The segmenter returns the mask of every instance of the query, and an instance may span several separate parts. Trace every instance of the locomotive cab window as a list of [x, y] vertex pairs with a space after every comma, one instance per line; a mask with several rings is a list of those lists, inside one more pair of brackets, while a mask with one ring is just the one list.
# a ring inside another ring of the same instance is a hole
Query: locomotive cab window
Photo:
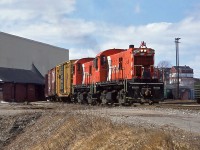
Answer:
[[106, 56], [102, 55], [104, 56], [101, 56], [101, 65], [105, 65], [106, 63]]
[[98, 58], [95, 58], [93, 61], [93, 65], [96, 70], [98, 69]]
[[92, 66], [89, 66], [89, 74], [92, 75]]
[[123, 58], [121, 56], [119, 59], [119, 70], [123, 70], [122, 69]]
[[81, 71], [81, 65], [82, 64], [78, 63], [77, 71]]

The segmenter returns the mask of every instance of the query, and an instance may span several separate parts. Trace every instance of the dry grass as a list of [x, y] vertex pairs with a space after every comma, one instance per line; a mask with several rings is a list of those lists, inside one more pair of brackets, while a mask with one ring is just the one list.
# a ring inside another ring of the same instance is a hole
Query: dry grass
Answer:
[[184, 133], [171, 130], [166, 127], [162, 129], [152, 128], [148, 128], [140, 126], [133, 125], [129, 125], [123, 122], [117, 123], [112, 122], [107, 116], [99, 118], [100, 114], [89, 113], [85, 114], [81, 113], [81, 109], [91, 109], [85, 106], [73, 105], [59, 105], [52, 109], [48, 109], [43, 112], [41, 117], [36, 121], [27, 126], [23, 133], [18, 135], [16, 139], [5, 148], [11, 150], [19, 149], [21, 150], [25, 149], [32, 150], [67, 150], [65, 149], [74, 150], [130, 150], [134, 149], [139, 150], [195, 150], [200, 148], [199, 138], [195, 140], [189, 140], [189, 136]]
[[97, 150], [95, 149], [104, 150], [126, 150], [130, 149], [153, 150], [171, 150], [198, 149], [198, 147], [194, 147], [191, 143], [185, 143], [185, 141], [174, 141], [172, 135], [162, 130], [155, 130], [151, 129], [148, 130], [144, 128], [140, 127], [131, 127], [130, 125], [122, 124], [113, 124], [109, 119], [88, 115], [77, 115], [71, 115], [62, 126], [46, 139], [37, 145], [32, 148], [38, 150], [38, 149], [45, 150], [65, 149], [76, 150]]

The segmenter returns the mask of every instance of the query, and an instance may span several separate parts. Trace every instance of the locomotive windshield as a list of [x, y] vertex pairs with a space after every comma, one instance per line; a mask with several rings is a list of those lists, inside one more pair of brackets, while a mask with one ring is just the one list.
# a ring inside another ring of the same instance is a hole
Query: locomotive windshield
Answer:
[[150, 79], [151, 77], [150, 69], [148, 68], [143, 68], [142, 74], [142, 78], [146, 79]]

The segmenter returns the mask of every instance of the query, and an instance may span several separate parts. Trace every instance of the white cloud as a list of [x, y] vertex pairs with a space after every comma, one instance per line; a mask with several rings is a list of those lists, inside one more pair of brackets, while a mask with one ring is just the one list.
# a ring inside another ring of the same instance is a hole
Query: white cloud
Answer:
[[0, 3], [0, 5], [8, 4], [12, 4], [15, 0], [1, 0]]
[[73, 11], [74, 9], [75, 11], [75, 0], [59, 0], [59, 2], [55, 0], [21, 0], [1, 0], [0, 3], [0, 7], [9, 9], [16, 8], [23, 10], [31, 10], [36, 12], [37, 13], [43, 13], [49, 10], [49, 12], [57, 10], [55, 11], [58, 13], [68, 13]]
[[0, 14], [1, 12], [0, 19], [2, 22], [3, 22], [7, 21], [6, 22], [10, 21], [23, 20], [29, 20], [29, 17], [30, 19], [32, 15], [33, 17], [33, 12], [29, 10], [25, 11], [27, 12], [25, 14], [24, 11], [17, 9], [11, 9], [13, 10], [5, 9], [0, 9]]
[[0, 3], [0, 11], [1, 15], [0, 19], [4, 19], [4, 21], [8, 21], [13, 20], [17, 21], [24, 20], [26, 19], [27, 21], [30, 20], [35, 19], [42, 20], [42, 19], [47, 21], [50, 20], [57, 18], [55, 17], [60, 17], [60, 15], [64, 15], [70, 13], [75, 10], [75, 0], [59, 0], [59, 2], [55, 0], [1, 0]]
[[[70, 50], [70, 59], [85, 57], [93, 57], [100, 51], [111, 48], [128, 48], [128, 44], [134, 44], [137, 48], [141, 41], [145, 41], [149, 47], [156, 49], [156, 64], [162, 60], [169, 60], [172, 64], [175, 64], [175, 48], [174, 37], [181, 37], [180, 44], [180, 65], [189, 65], [196, 70], [200, 70], [200, 68], [197, 64], [200, 57], [199, 48], [200, 50], [200, 15], [190, 16], [187, 17], [181, 21], [176, 23], [164, 22], [151, 23], [139, 26], [121, 26], [105, 23], [86, 21], [82, 19], [72, 19], [65, 16], [75, 11], [75, 0], [60, 0], [59, 2], [54, 0], [36, 0], [27, 2], [27, 0], [1, 0], [0, 3], [0, 27], [2, 31], [39, 41], [71, 49]], [[138, 14], [141, 10], [139, 4], [135, 9]], [[200, 77], [200, 73], [195, 73], [195, 75]], [[195, 54], [195, 63], [193, 63], [194, 56]]]
[[151, 23], [146, 25], [140, 26], [119, 27], [115, 26], [116, 27], [105, 26], [99, 27], [101, 32], [99, 36], [105, 40], [101, 45], [101, 49], [116, 48], [127, 48], [129, 44], [134, 44], [137, 48], [142, 40], [146, 41], [147, 46], [154, 48], [156, 51], [156, 64], [162, 60], [169, 60], [173, 66], [175, 63], [175, 43], [174, 41], [176, 37], [181, 37], [180, 44], [180, 65], [190, 65], [191, 68], [194, 68], [195, 74], [196, 77], [200, 77], [200, 73], [197, 73], [196, 70], [200, 70], [198, 59], [194, 62], [193, 60], [194, 56], [198, 58], [200, 57], [200, 52], [199, 54], [200, 46], [200, 20], [196, 20], [196, 18], [188, 17], [179, 22], [175, 23], [159, 22], [161, 23]]
[[69, 54], [71, 57], [71, 59], [76, 59], [90, 57], [95, 57], [97, 55], [96, 51], [95, 51], [91, 49], [85, 49], [81, 48], [83, 49], [79, 48], [81, 49], [75, 48], [70, 48], [69, 53], [71, 54]]

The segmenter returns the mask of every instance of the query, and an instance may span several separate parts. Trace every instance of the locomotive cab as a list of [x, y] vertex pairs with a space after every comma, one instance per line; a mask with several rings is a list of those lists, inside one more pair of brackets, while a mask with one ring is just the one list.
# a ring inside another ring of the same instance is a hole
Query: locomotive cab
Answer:
[[146, 47], [146, 43], [142, 42], [140, 47], [137, 49], [133, 49], [132, 54], [133, 52], [133, 59], [134, 69], [135, 75], [133, 77], [137, 78], [150, 79], [151, 79], [154, 73], [154, 50], [150, 48], [148, 48]]
[[149, 67], [142, 67], [142, 79], [151, 79], [151, 73]]
[[140, 101], [141, 103], [146, 102], [152, 103], [153, 102], [158, 102], [163, 96], [163, 91], [164, 87], [163, 83], [159, 82], [158, 79], [154, 79], [153, 77], [154, 73], [154, 56], [155, 52], [152, 48], [147, 48], [146, 44], [143, 40], [139, 48], [129, 48], [129, 49], [132, 53], [131, 63], [133, 71], [132, 75], [132, 79], [130, 79], [127, 83], [127, 97], [133, 101]]

